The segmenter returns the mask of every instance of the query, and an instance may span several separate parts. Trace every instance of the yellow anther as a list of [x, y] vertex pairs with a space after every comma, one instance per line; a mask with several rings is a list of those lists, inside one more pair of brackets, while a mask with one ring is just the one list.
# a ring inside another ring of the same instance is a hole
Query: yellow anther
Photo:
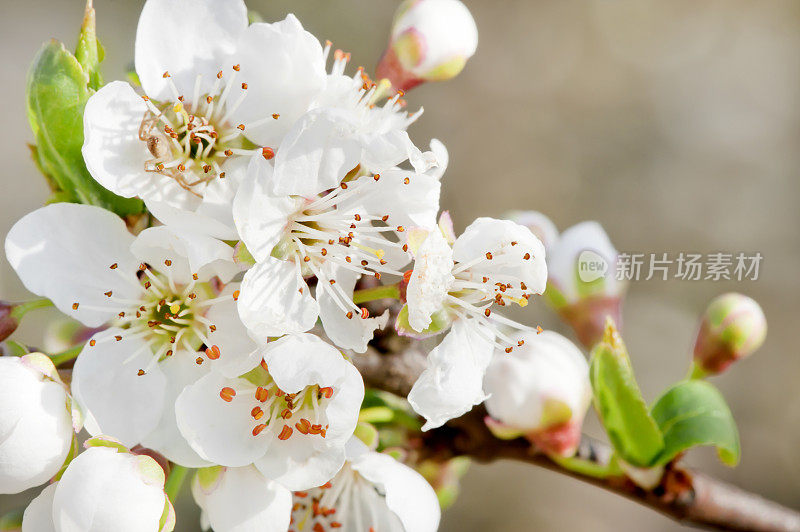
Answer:
[[180, 310], [181, 307], [180, 304], [174, 303], [170, 305], [169, 309], [172, 314], [177, 314]]

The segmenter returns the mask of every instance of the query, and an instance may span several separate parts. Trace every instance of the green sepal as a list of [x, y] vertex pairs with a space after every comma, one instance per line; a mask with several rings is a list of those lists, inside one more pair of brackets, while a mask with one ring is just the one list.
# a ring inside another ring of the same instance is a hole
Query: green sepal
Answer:
[[452, 323], [452, 318], [449, 312], [445, 309], [441, 309], [435, 312], [431, 316], [431, 322], [425, 330], [418, 332], [411, 327], [408, 320], [408, 306], [406, 303], [402, 308], [398, 315], [395, 325], [398, 334], [417, 339], [427, 338], [438, 334], [446, 330]]
[[87, 439], [84, 443], [84, 448], [97, 447], [108, 447], [116, 450], [121, 453], [130, 453], [129, 449], [119, 441], [108, 436], [97, 436]]
[[609, 438], [617, 453], [630, 464], [641, 467], [650, 466], [664, 449], [664, 440], [656, 421], [651, 415], [638, 386], [624, 344], [610, 319], [602, 341], [596, 345], [592, 352], [590, 366], [590, 376], [594, 397], [594, 403]]
[[677, 383], [666, 391], [653, 405], [651, 413], [663, 434], [665, 447], [656, 460], [656, 464], [666, 464], [675, 458], [679, 453], [697, 446], [716, 446], [720, 461], [730, 466], [736, 465], [740, 457], [740, 444], [738, 432], [734, 418], [724, 398], [717, 388], [705, 381], [695, 380], [688, 380]]
[[[26, 98], [28, 119], [36, 142], [35, 159], [59, 199], [99, 206], [123, 216], [140, 213], [145, 209], [141, 200], [119, 197], [106, 189], [93, 179], [86, 168], [81, 151], [84, 139], [83, 124], [83, 113], [85, 105], [93, 91], [90, 87], [90, 77], [83, 69], [78, 60], [60, 42], [53, 40], [44, 44], [34, 60], [27, 79]], [[88, 52], [83, 52], [85, 61], [89, 61]]]

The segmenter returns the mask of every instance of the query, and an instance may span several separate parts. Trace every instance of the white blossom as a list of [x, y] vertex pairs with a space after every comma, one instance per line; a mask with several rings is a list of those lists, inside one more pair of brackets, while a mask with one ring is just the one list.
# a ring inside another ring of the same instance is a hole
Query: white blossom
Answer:
[[545, 450], [571, 456], [579, 442], [582, 422], [591, 400], [592, 394], [588, 373], [589, 369], [584, 355], [573, 343], [557, 333], [550, 331], [538, 333], [522, 333], [517, 336], [525, 344], [509, 353], [497, 350], [488, 368], [484, 381], [484, 390], [488, 397], [485, 402], [487, 410], [492, 418], [489, 427], [505, 436], [526, 436]]
[[46, 482], [58, 473], [68, 456], [73, 444], [74, 431], [80, 429], [79, 416], [73, 410], [72, 401], [53, 364], [47, 356], [37, 353], [18, 357], [0, 357], [0, 493], [5, 494], [17, 493]]
[[210, 373], [184, 390], [177, 400], [176, 409], [180, 430], [196, 451], [210, 462], [229, 467], [239, 467], [253, 464], [267, 477], [293, 489], [304, 489], [322, 484], [332, 477], [344, 463], [344, 445], [355, 429], [364, 391], [362, 379], [355, 367], [343, 357], [339, 351], [314, 335], [304, 334], [287, 336], [267, 344], [263, 351], [263, 364], [242, 378], [229, 379], [216, 372]]
[[255, 346], [235, 313], [236, 283], [222, 284], [238, 271], [229, 246], [212, 238], [188, 233], [176, 234], [166, 227], [148, 228], [134, 238], [119, 217], [98, 207], [61, 203], [47, 206], [23, 217], [11, 230], [6, 241], [6, 255], [25, 286], [34, 293], [50, 298], [61, 311], [90, 327], [108, 327], [90, 339], [75, 362], [72, 386], [76, 400], [86, 412], [86, 429], [92, 434], [112, 434], [129, 447], [138, 443], [152, 447], [174, 461], [189, 466], [205, 465], [180, 435], [175, 424], [173, 402], [184, 386], [207, 374], [210, 365], [227, 375], [238, 375], [257, 364]]

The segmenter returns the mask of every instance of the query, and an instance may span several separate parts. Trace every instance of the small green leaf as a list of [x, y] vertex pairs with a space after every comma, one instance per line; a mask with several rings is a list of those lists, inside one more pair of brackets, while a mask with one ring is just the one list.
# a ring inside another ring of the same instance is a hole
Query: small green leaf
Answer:
[[610, 319], [603, 340], [593, 349], [590, 366], [590, 378], [594, 395], [594, 403], [611, 443], [622, 458], [631, 464], [642, 467], [651, 465], [664, 448], [663, 438], [656, 422], [650, 414], [638, 386], [624, 345]]
[[96, 31], [96, 15], [92, 4], [92, 0], [87, 0], [84, 18], [76, 49], [75, 57], [85, 73], [89, 76], [88, 85], [90, 89], [97, 90], [102, 86], [102, 79], [99, 67], [104, 55], [104, 51], [97, 38]]
[[383, 406], [375, 406], [373, 407], [363, 408], [359, 415], [359, 421], [370, 423], [386, 423], [391, 422], [394, 418], [394, 412], [391, 408]]
[[692, 380], [678, 383], [669, 389], [656, 401], [651, 412], [663, 434], [665, 447], [657, 459], [657, 464], [664, 464], [670, 461], [681, 452], [697, 446], [715, 446], [721, 461], [730, 466], [737, 465], [740, 455], [740, 444], [737, 428], [731, 412], [722, 394], [711, 384], [704, 381]]
[[89, 86], [89, 78], [76, 58], [66, 50], [62, 43], [51, 41], [44, 45], [35, 58], [28, 75], [26, 93], [28, 117], [36, 141], [35, 160], [61, 199], [100, 206], [123, 216], [142, 212], [144, 208], [141, 200], [122, 198], [107, 190], [94, 180], [86, 169], [81, 150], [83, 142], [83, 109], [92, 92]]

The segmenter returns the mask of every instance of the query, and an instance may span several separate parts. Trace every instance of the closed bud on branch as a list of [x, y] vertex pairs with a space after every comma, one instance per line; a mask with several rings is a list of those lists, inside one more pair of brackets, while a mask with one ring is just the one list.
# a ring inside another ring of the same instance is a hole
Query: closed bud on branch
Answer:
[[733, 362], [750, 355], [762, 345], [766, 336], [767, 326], [764, 314], [758, 303], [749, 297], [736, 293], [728, 293], [715, 298], [709, 305], [702, 317], [694, 348], [694, 359], [695, 367], [693, 373], [695, 377], [723, 372]]
[[564, 231], [548, 251], [548, 284], [545, 295], [548, 302], [574, 330], [582, 344], [587, 347], [593, 346], [602, 336], [607, 317], [611, 317], [615, 323], [621, 323], [621, 306], [627, 284], [616, 278], [616, 266], [618, 254], [601, 225], [592, 220], [578, 224]]
[[378, 65], [376, 71], [378, 78], [388, 78], [396, 89], [406, 91], [425, 81], [442, 81], [451, 79], [460, 73], [467, 61], [476, 51], [478, 40], [478, 34], [474, 19], [464, 4], [458, 0], [406, 0], [399, 7], [394, 17], [389, 45]]
[[18, 327], [19, 323], [18, 319], [12, 313], [14, 305], [4, 301], [0, 301], [0, 341], [2, 341], [9, 337], [16, 329]]
[[504, 438], [526, 437], [544, 451], [564, 456], [573, 455], [580, 441], [581, 426], [592, 397], [587, 363], [581, 351], [567, 339], [551, 330], [540, 333], [523, 333], [517, 339], [523, 343], [509, 354], [497, 351], [487, 371], [484, 383], [484, 391], [489, 397], [486, 401], [486, 407], [491, 417], [487, 421], [487, 425], [497, 437]]

